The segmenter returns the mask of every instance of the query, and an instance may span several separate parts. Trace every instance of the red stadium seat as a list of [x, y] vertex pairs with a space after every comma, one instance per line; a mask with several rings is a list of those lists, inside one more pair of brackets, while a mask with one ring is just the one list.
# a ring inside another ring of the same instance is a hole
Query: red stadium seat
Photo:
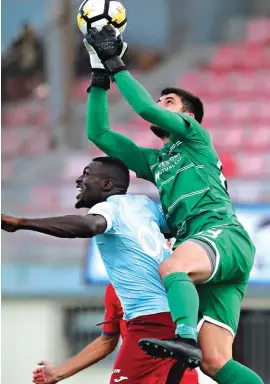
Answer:
[[229, 45], [223, 45], [217, 48], [214, 53], [211, 61], [209, 65], [209, 67], [218, 72], [221, 71], [226, 71], [231, 70], [235, 68], [237, 68], [237, 62], [240, 56], [240, 52], [239, 52], [241, 45], [237, 46], [239, 45], [227, 44]]
[[235, 159], [233, 155], [229, 153], [223, 152], [218, 152], [218, 155], [223, 167], [222, 170], [223, 173], [226, 178], [232, 178], [236, 176], [237, 174], [237, 167]]
[[226, 120], [231, 122], [234, 124], [240, 124], [238, 123], [246, 124], [249, 122], [252, 117], [253, 110], [252, 109], [252, 102], [248, 101], [242, 101], [236, 102], [232, 101], [228, 107], [228, 111], [227, 113]]
[[245, 153], [238, 157], [237, 165], [238, 163], [238, 172], [239, 176], [246, 177], [265, 177], [270, 175], [270, 168], [268, 162], [267, 156], [265, 154], [261, 153]]
[[249, 43], [256, 43], [265, 44], [270, 42], [270, 19], [268, 18], [257, 18], [259, 19], [254, 19], [249, 22], [247, 26], [246, 34], [246, 38]]
[[205, 104], [205, 120], [210, 121], [214, 121], [221, 120], [226, 117], [226, 107], [224, 103], [216, 101], [217, 102], [209, 102], [209, 104]]
[[188, 72], [180, 79], [180, 83], [179, 85], [180, 87], [196, 94], [202, 93], [205, 88], [206, 82], [206, 73], [203, 71], [190, 71], [192, 72]]
[[250, 128], [247, 133], [247, 137], [245, 141], [245, 146], [250, 150], [266, 150], [270, 151], [270, 126], [260, 127], [253, 126], [255, 127]]
[[269, 47], [265, 47], [261, 45], [247, 44], [246, 45], [240, 44], [236, 44], [234, 45], [224, 45], [217, 48], [209, 65], [209, 68], [217, 72], [246, 70], [261, 69], [270, 69], [270, 56]]
[[223, 150], [229, 147], [231, 151], [241, 148], [241, 144], [243, 143], [244, 133], [245, 133], [241, 126], [237, 127], [228, 129], [224, 129], [220, 132], [215, 144], [217, 148], [217, 149], [222, 148]]
[[241, 52], [241, 56], [240, 67], [246, 69], [251, 70], [260, 68], [261, 69], [270, 69], [270, 50], [268, 47], [264, 47], [260, 45], [247, 45], [242, 47]]

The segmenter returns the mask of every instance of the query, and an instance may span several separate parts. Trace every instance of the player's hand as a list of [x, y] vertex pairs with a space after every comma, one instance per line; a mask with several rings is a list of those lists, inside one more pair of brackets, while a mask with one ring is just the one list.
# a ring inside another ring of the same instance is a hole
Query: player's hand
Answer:
[[[97, 41], [101, 41], [106, 35], [106, 28], [104, 27], [100, 33], [95, 28], [91, 29], [88, 35], [84, 38], [83, 42], [89, 54], [91, 67], [92, 71], [91, 82], [90, 86], [87, 90], [90, 91], [91, 87], [100, 88], [106, 90], [110, 89], [110, 80], [100, 57], [90, 44], [90, 42]], [[121, 59], [125, 54], [128, 48], [127, 43], [123, 42], [119, 31], [114, 29], [113, 27], [107, 26], [107, 29], [109, 29], [109, 35], [112, 31], [113, 38], [115, 38], [116, 44], [116, 50], [117, 58], [120, 57], [120, 62], [124, 65]], [[109, 70], [109, 74], [111, 74]]]
[[1, 226], [2, 230], [4, 230], [8, 232], [15, 232], [20, 229], [20, 225], [21, 219], [14, 217], [9, 216], [4, 214], [1, 214]]
[[[92, 28], [89, 33], [83, 40], [83, 42], [89, 54], [92, 70], [99, 69], [103, 69], [104, 71], [104, 67], [101, 60], [102, 60], [97, 52], [93, 48], [91, 44], [92, 40], [96, 38], [99, 33], [95, 28]], [[122, 59], [127, 51], [128, 47], [127, 43], [123, 41], [121, 36], [119, 32], [112, 27], [110, 26], [105, 26], [110, 29], [109, 30], [110, 32], [112, 28], [113, 34], [116, 38], [116, 42], [117, 46], [115, 53], [113, 56], [116, 54], [118, 56]], [[103, 31], [104, 34], [104, 31], [105, 27], [103, 27], [103, 29], [100, 33]]]
[[125, 53], [127, 49], [127, 44], [122, 42], [122, 38], [118, 30], [110, 25], [105, 25], [99, 33], [96, 28], [91, 28], [85, 38], [88, 44], [93, 48], [106, 70], [109, 75], [113, 75], [117, 73], [122, 70], [126, 69], [125, 65], [121, 59]]
[[33, 383], [38, 384], [54, 384], [61, 380], [60, 379], [57, 371], [57, 367], [53, 366], [50, 362], [46, 361], [42, 361], [37, 363], [40, 367], [34, 370], [33, 373]]
[[119, 44], [121, 40], [118, 39], [116, 29], [110, 25], [106, 25], [99, 31], [95, 28], [91, 28], [85, 38], [90, 46], [94, 49], [103, 64], [105, 62], [113, 56], [117, 56], [119, 52]]
[[101, 70], [105, 71], [105, 69], [99, 58], [97, 54], [85, 38], [83, 40], [85, 47], [89, 54], [90, 61], [92, 72], [93, 72], [96, 70]]

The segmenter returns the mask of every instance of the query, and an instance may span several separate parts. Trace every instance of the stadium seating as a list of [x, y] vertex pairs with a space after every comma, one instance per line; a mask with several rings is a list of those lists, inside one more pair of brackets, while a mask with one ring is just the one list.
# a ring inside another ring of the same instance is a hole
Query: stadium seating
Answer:
[[[211, 133], [214, 144], [224, 164], [224, 172], [227, 177], [234, 178], [264, 178], [270, 176], [270, 18], [252, 19], [246, 26], [245, 37], [241, 43], [233, 44], [222, 44], [215, 49], [207, 65], [185, 73], [179, 80], [179, 86], [196, 94], [202, 98], [205, 104], [205, 115], [203, 126]], [[45, 104], [41, 102], [27, 102], [3, 111], [2, 120], [2, 157], [9, 170], [10, 160], [13, 156], [33, 156], [48, 151], [52, 144], [51, 132], [49, 128], [49, 115]], [[160, 143], [149, 130], [149, 124], [136, 116], [125, 123], [112, 128], [117, 131], [124, 133], [143, 146], [158, 147]], [[78, 101], [85, 101], [89, 78], [84, 78], [77, 81], [73, 90], [74, 99]], [[110, 99], [114, 100], [119, 94], [114, 84], [110, 92]], [[101, 153], [98, 149], [91, 147], [90, 155], [95, 156]], [[4, 176], [9, 173], [4, 171]]]

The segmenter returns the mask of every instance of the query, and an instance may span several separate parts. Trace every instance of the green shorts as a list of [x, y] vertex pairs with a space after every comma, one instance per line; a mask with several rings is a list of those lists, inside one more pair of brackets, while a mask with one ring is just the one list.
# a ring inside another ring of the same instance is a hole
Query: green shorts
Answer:
[[254, 260], [255, 254], [255, 248], [249, 236], [242, 225], [229, 225], [217, 226], [197, 234], [187, 240], [197, 239], [204, 242], [211, 246], [215, 253], [216, 257], [216, 263], [212, 274], [206, 282], [196, 285], [200, 300], [199, 315], [199, 330], [205, 320], [228, 329], [234, 337], [237, 330], [240, 314], [242, 300], [245, 292]]

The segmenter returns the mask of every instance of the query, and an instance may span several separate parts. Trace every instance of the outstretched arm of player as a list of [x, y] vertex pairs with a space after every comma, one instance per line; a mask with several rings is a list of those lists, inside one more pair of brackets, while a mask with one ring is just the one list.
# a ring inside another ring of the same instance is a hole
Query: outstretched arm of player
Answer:
[[134, 79], [126, 69], [125, 65], [118, 54], [119, 48], [119, 38], [117, 38], [115, 29], [111, 26], [106, 26], [99, 32], [94, 28], [91, 29], [86, 37], [88, 44], [92, 46], [98, 55], [108, 74], [115, 79], [116, 84], [123, 96], [136, 112], [144, 119], [155, 125], [159, 126], [170, 133], [177, 135], [184, 138], [187, 134], [187, 128], [189, 123], [184, 120], [181, 115], [165, 109], [157, 105], [150, 95], [138, 81]]
[[183, 119], [180, 115], [164, 108], [160, 107], [146, 90], [126, 69], [114, 75], [115, 82], [120, 92], [126, 100], [136, 112], [139, 115], [145, 120], [160, 127], [169, 133], [185, 138], [187, 136], [188, 122]]
[[[150, 172], [146, 157], [148, 152], [147, 149], [139, 147], [128, 138], [118, 133], [111, 131], [109, 125], [108, 107], [107, 96], [107, 92], [110, 87], [110, 79], [97, 55], [85, 37], [84, 44], [89, 53], [92, 73], [90, 86], [88, 90], [89, 92], [87, 108], [87, 120], [86, 125], [87, 137], [103, 151], [108, 155], [122, 160], [128, 168], [132, 170], [141, 177], [146, 179], [152, 181], [152, 176]], [[118, 52], [122, 58], [127, 48], [127, 44], [122, 42], [120, 36], [118, 36]]]
[[100, 215], [93, 215], [89, 214], [85, 216], [75, 215], [69, 215], [56, 217], [42, 218], [36, 218], [32, 219], [26, 218], [18, 218], [9, 216], [2, 214], [1, 217], [1, 225], [2, 229], [8, 232], [15, 232], [19, 230], [29, 230], [46, 234], [52, 236], [62, 238], [89, 238], [101, 233], [104, 233], [107, 227], [107, 223], [104, 217]]
[[104, 90], [99, 88], [91, 87], [88, 99], [87, 112], [87, 124], [86, 122], [87, 137], [103, 151], [108, 155], [119, 159], [123, 161], [127, 167], [143, 178], [152, 181], [152, 175], [149, 169], [149, 165], [147, 161], [147, 153], [152, 150], [139, 147], [128, 138], [116, 132], [111, 131], [109, 125], [108, 111], [107, 92]]
[[84, 369], [93, 365], [104, 358], [114, 350], [118, 343], [120, 334], [119, 317], [117, 314], [119, 312], [118, 299], [114, 290], [110, 283], [107, 287], [104, 300], [105, 311], [103, 324], [102, 335], [91, 343], [78, 354], [61, 365], [57, 367], [53, 366], [50, 362], [42, 361], [38, 363], [41, 367], [34, 370], [33, 375], [33, 382], [37, 384], [54, 384], [75, 374]]
[[103, 334], [87, 346], [80, 352], [75, 356], [70, 359], [61, 365], [56, 367], [49, 362], [43, 360], [37, 364], [41, 367], [34, 370], [33, 375], [33, 382], [37, 384], [54, 384], [62, 380], [74, 375], [84, 369], [93, 365], [104, 358], [115, 350], [119, 340], [119, 334], [117, 335], [109, 336]]

